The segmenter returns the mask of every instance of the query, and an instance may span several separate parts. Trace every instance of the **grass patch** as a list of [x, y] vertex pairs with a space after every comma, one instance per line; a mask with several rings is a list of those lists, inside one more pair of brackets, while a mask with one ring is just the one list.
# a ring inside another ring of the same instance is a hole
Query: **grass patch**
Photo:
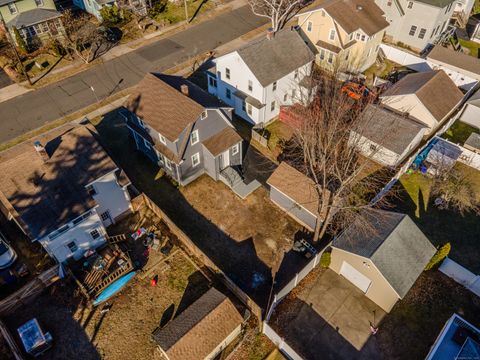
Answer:
[[458, 39], [459, 43], [462, 47], [466, 48], [470, 51], [470, 55], [474, 57], [479, 58], [479, 52], [480, 44], [476, 43], [475, 42], [462, 39]]
[[[435, 246], [439, 247], [448, 242], [453, 246], [449, 257], [456, 261], [475, 273], [480, 274], [480, 264], [478, 260], [480, 252], [478, 245], [478, 234], [480, 234], [480, 218], [473, 213], [468, 213], [463, 216], [451, 210], [441, 210], [434, 206], [430, 198], [430, 194], [432, 186], [432, 180], [420, 173], [414, 173], [410, 175], [406, 174], [401, 177], [398, 184], [399, 198], [395, 200], [396, 204], [396, 210], [408, 214]], [[461, 164], [455, 164], [462, 171], [472, 171], [472, 179], [478, 186], [479, 191], [477, 195], [480, 197], [480, 173], [474, 169]]]
[[[164, 11], [156, 16], [154, 20], [161, 21], [165, 21], [170, 24], [174, 24], [185, 20], [185, 11], [184, 2], [180, 2], [176, 3], [169, 1]], [[214, 7], [214, 4], [210, 1], [192, 0], [187, 1], [187, 6], [188, 20], [190, 21], [200, 13], [208, 10]]]
[[460, 121], [456, 121], [443, 135], [442, 137], [454, 143], [463, 145], [468, 138], [472, 133], [476, 133], [480, 134], [480, 130], [476, 129], [476, 128], [469, 125]]

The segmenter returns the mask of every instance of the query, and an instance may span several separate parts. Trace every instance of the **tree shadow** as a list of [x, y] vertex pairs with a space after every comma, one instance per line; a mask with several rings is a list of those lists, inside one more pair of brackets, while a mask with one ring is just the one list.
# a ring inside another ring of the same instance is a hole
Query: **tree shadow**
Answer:
[[197, 8], [195, 12], [192, 17], [188, 20], [188, 23], [191, 23], [196, 17], [200, 11], [201, 7], [206, 3], [209, 1], [207, 0], [202, 0], [202, 1], [198, 7]]
[[52, 71], [53, 71], [56, 66], [64, 59], [64, 56], [62, 56], [58, 58], [47, 70], [34, 80], [32, 84], [34, 85], [46, 76]]

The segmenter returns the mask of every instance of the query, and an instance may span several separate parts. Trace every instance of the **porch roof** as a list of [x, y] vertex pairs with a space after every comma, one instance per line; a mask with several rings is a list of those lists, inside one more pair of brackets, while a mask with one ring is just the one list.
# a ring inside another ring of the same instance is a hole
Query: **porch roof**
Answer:
[[43, 9], [38, 8], [21, 13], [6, 24], [8, 28], [17, 27], [15, 28], [20, 28], [29, 26], [44, 22], [61, 16], [61, 13], [55, 10], [49, 9]]
[[242, 141], [242, 139], [232, 127], [226, 127], [221, 131], [204, 141], [203, 144], [212, 155], [216, 156], [230, 148], [236, 144]]

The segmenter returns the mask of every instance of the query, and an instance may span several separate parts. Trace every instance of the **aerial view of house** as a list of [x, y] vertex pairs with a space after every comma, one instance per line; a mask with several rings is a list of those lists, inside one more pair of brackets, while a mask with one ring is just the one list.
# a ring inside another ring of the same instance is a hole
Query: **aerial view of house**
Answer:
[[479, 0], [187, 0], [183, 1], [107, 0], [0, 0], [0, 359], [147, 360], [447, 360], [480, 359], [480, 83]]

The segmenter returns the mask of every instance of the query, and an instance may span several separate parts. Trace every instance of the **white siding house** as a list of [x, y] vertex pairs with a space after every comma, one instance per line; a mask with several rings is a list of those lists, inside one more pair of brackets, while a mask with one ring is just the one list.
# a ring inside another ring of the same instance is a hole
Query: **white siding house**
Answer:
[[209, 79], [208, 91], [234, 109], [235, 114], [255, 125], [267, 123], [279, 115], [280, 105], [290, 105], [297, 102], [302, 101], [303, 97], [308, 97], [308, 87], [303, 86], [306, 81], [301, 82], [305, 77], [310, 75], [314, 56], [312, 52], [296, 30], [287, 29], [265, 38], [256, 41], [238, 50], [220, 57], [216, 61], [216, 65], [208, 74]]

